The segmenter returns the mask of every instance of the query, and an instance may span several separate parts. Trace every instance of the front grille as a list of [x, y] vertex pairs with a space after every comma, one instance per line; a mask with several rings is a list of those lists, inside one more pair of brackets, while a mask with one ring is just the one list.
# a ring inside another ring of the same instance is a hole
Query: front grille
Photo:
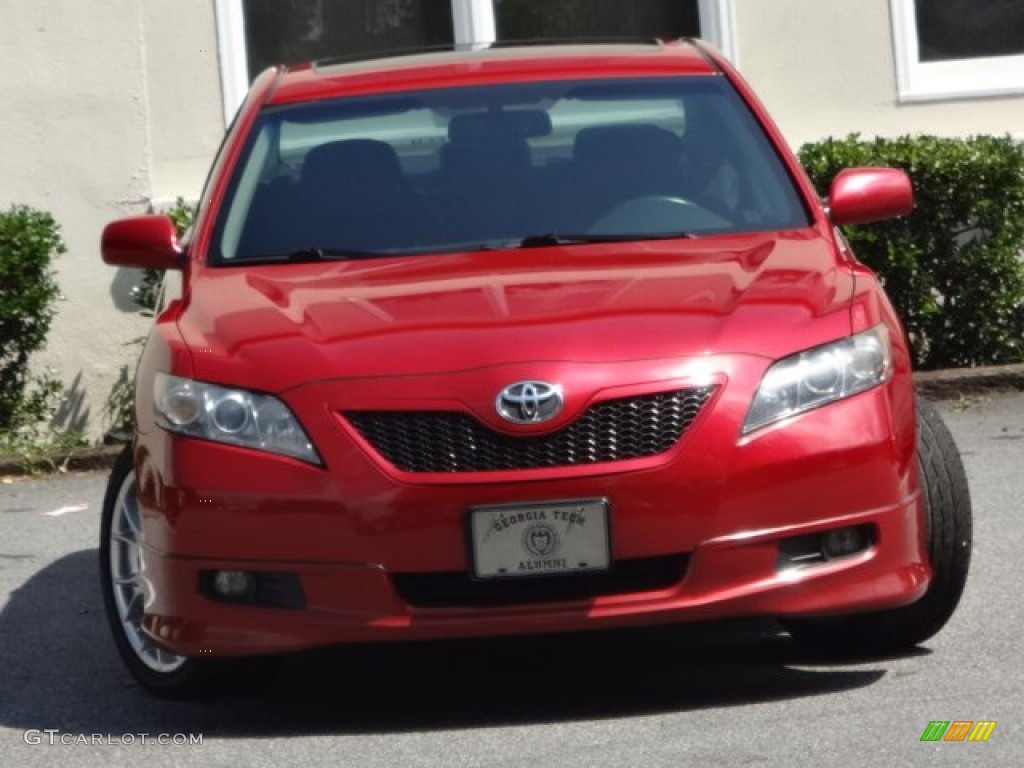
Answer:
[[516, 579], [496, 579], [476, 580], [464, 572], [412, 574], [392, 574], [392, 582], [403, 602], [416, 607], [476, 607], [586, 600], [601, 596], [652, 591], [670, 588], [681, 582], [686, 573], [689, 557], [686, 553], [666, 556], [618, 561], [609, 571], [580, 573], [552, 576], [523, 577]]
[[388, 461], [400, 470], [418, 473], [450, 473], [566, 467], [647, 457], [667, 451], [679, 440], [713, 392], [713, 387], [703, 387], [606, 401], [593, 405], [574, 423], [556, 432], [541, 436], [511, 436], [492, 430], [465, 413], [442, 411], [345, 411], [344, 416], [367, 441]]

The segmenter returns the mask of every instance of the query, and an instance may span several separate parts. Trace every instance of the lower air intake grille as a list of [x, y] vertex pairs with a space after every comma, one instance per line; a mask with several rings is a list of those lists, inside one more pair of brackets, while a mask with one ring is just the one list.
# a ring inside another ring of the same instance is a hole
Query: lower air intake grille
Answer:
[[416, 574], [392, 574], [392, 581], [401, 599], [408, 604], [417, 607], [473, 607], [586, 600], [601, 596], [668, 589], [681, 582], [686, 573], [689, 557], [686, 553], [659, 557], [619, 561], [607, 572], [499, 579], [474, 580], [465, 572]]
[[352, 411], [343, 413], [345, 417], [382, 456], [400, 470], [418, 473], [446, 473], [553, 468], [648, 457], [667, 451], [679, 440], [713, 392], [714, 387], [702, 387], [601, 402], [592, 406], [574, 423], [554, 433], [541, 436], [512, 436], [493, 431], [463, 412], [431, 411]]

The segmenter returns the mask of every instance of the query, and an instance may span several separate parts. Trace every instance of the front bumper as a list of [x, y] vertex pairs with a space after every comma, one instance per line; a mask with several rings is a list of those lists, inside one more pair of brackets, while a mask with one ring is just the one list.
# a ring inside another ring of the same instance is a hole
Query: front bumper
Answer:
[[[736, 616], [836, 614], [897, 607], [922, 597], [931, 576], [923, 544], [922, 503], [917, 481], [912, 392], [906, 377], [742, 439], [737, 436], [748, 403], [758, 372], [735, 388], [718, 382], [715, 396], [675, 448], [655, 457], [579, 468], [451, 477], [411, 477], [385, 465], [349, 433], [338, 432], [333, 409], [324, 417], [322, 393], [310, 392], [309, 402], [291, 401], [326, 459], [327, 470], [293, 460], [152, 431], [140, 437], [136, 461], [145, 541], [144, 568], [149, 589], [143, 627], [159, 642], [180, 655], [237, 655], [276, 653], [338, 643], [550, 632], [658, 624]], [[617, 563], [677, 557], [684, 566], [672, 582], [557, 600], [546, 597], [485, 605], [412, 599], [399, 582], [408, 575], [467, 574], [469, 566], [464, 520], [470, 506], [596, 497], [606, 498], [611, 506], [612, 560]], [[218, 569], [292, 574], [302, 589], [302, 608], [229, 603], [210, 598], [201, 585]], [[850, 525], [871, 531], [870, 545], [854, 555], [795, 568], [780, 567], [779, 542]]]
[[776, 571], [778, 531], [707, 542], [693, 552], [685, 577], [675, 586], [657, 591], [600, 597], [589, 600], [482, 608], [416, 608], [402, 602], [387, 571], [372, 565], [196, 560], [147, 554], [147, 571], [154, 584], [198, 585], [202, 571], [221, 568], [260, 571], [270, 568], [297, 574], [303, 588], [307, 607], [296, 610], [225, 604], [204, 598], [196, 588], [177, 588], [158, 593], [146, 612], [145, 630], [168, 648], [183, 655], [210, 654], [224, 656], [279, 653], [339, 643], [522, 634], [661, 624], [739, 616], [769, 616], [843, 613], [899, 606], [920, 598], [926, 589], [930, 572], [916, 550], [918, 505], [916, 497], [904, 504], [858, 516], [818, 522], [799, 531], [826, 526], [868, 523], [877, 526], [879, 543], [860, 555], [788, 573]]

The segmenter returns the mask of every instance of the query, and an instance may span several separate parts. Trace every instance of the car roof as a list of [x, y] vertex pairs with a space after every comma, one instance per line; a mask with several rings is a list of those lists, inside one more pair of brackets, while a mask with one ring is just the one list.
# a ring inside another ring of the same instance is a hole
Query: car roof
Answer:
[[266, 104], [277, 105], [344, 96], [497, 83], [604, 77], [646, 77], [672, 75], [713, 75], [720, 71], [713, 53], [702, 43], [692, 40], [651, 40], [637, 43], [507, 45], [501, 44], [477, 50], [452, 50], [406, 53], [380, 58], [360, 59], [329, 59], [281, 68], [266, 100]]

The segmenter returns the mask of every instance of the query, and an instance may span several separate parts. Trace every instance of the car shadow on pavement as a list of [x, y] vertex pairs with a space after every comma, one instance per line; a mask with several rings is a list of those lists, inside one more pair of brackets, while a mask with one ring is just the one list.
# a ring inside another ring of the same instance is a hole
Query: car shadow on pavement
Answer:
[[886, 675], [885, 667], [878, 658], [847, 661], [810, 658], [771, 622], [727, 622], [660, 629], [588, 633], [571, 635], [348, 647], [310, 652], [291, 658], [278, 677], [250, 691], [210, 701], [176, 702], [153, 698], [133, 682], [117, 656], [103, 616], [95, 549], [70, 554], [39, 572], [13, 593], [0, 618], [0, 645], [4, 662], [0, 668], [0, 725], [15, 729], [52, 728], [63, 732], [112, 734], [174, 732], [226, 737], [326, 733], [380, 733], [515, 725], [626, 717], [731, 706], [833, 693], [871, 685]]

